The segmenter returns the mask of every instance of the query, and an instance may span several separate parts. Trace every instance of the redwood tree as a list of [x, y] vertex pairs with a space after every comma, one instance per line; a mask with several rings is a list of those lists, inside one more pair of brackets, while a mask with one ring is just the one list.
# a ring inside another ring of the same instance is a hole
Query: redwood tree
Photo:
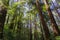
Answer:
[[39, 12], [40, 18], [43, 28], [45, 35], [45, 40], [50, 40], [49, 37], [50, 35], [49, 30], [45, 21], [43, 16], [41, 6], [40, 7], [41, 3], [40, 5], [39, 0], [36, 0], [36, 5]]
[[54, 18], [51, 10], [48, 3], [48, 0], [44, 0], [44, 3], [46, 7], [50, 20], [53, 30], [53, 31], [55, 35], [55, 36], [60, 35], [60, 31], [59, 31], [58, 27]]

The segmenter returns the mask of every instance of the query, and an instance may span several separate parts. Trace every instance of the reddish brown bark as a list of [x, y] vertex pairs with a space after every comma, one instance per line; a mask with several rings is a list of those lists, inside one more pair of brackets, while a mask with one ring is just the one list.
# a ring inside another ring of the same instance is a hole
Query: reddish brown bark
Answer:
[[45, 33], [45, 38], [46, 36], [45, 40], [49, 40], [49, 34], [50, 36], [49, 30], [45, 21], [43, 16], [42, 11], [40, 4], [38, 0], [36, 0], [36, 5], [39, 12], [40, 18], [43, 28], [43, 29]]
[[48, 4], [48, 0], [44, 0], [45, 5], [49, 16], [51, 23], [53, 30], [54, 34], [56, 35], [60, 35], [60, 32], [57, 25], [52, 13], [50, 8]]

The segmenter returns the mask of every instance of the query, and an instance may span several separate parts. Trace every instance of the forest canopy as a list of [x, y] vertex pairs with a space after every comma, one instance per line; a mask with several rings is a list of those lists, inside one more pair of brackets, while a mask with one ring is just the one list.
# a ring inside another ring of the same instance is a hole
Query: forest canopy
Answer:
[[60, 0], [0, 0], [0, 40], [60, 40]]

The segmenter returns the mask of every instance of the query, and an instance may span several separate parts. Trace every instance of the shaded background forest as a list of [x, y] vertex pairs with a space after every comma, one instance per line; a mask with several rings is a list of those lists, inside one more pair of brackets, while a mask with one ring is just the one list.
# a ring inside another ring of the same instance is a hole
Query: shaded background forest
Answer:
[[60, 0], [0, 0], [0, 40], [60, 40]]

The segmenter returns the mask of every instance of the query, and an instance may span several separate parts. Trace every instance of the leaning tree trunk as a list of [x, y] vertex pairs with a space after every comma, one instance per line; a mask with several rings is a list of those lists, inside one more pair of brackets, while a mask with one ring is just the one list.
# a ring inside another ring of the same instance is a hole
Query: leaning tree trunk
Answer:
[[45, 5], [49, 16], [51, 22], [52, 28], [53, 26], [53, 31], [55, 35], [56, 36], [60, 34], [60, 32], [57, 25], [52, 13], [50, 8], [48, 4], [48, 0], [44, 0]]
[[5, 19], [7, 11], [6, 8], [1, 9], [3, 8], [1, 8], [0, 13], [0, 39], [4, 40], [3, 39], [3, 31]]
[[45, 40], [50, 40], [49, 37], [50, 35], [49, 30], [45, 21], [44, 20], [43, 13], [42, 15], [42, 10], [40, 5], [39, 0], [36, 0], [36, 5], [39, 12], [40, 18], [43, 28], [45, 35]]

